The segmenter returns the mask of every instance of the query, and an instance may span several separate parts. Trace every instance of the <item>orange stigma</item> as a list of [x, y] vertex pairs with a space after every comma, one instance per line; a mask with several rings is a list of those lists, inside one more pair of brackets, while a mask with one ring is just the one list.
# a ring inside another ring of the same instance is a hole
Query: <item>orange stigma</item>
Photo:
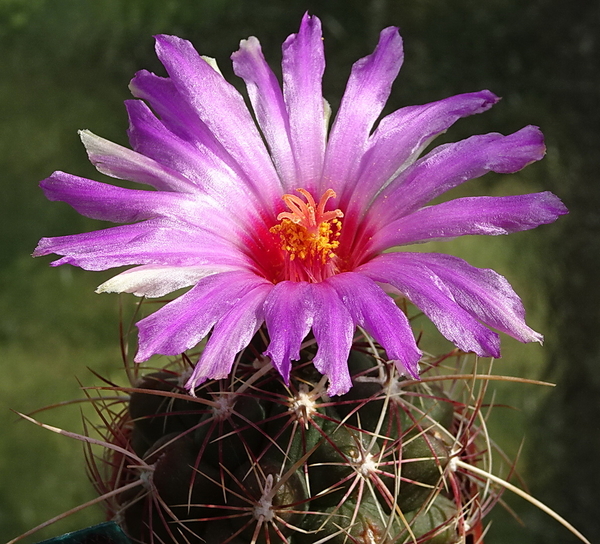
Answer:
[[330, 211], [325, 211], [325, 206], [330, 198], [335, 198], [336, 194], [332, 189], [328, 189], [317, 204], [310, 193], [304, 189], [297, 189], [307, 202], [295, 195], [285, 194], [282, 198], [290, 211], [280, 213], [277, 217], [280, 223], [271, 228], [270, 232], [278, 236], [280, 240], [280, 248], [284, 251], [286, 268], [285, 279], [293, 281], [300, 281], [319, 282], [337, 272], [337, 268], [334, 261], [336, 256], [335, 251], [338, 247], [342, 223], [339, 218], [343, 217], [343, 212], [338, 209]]

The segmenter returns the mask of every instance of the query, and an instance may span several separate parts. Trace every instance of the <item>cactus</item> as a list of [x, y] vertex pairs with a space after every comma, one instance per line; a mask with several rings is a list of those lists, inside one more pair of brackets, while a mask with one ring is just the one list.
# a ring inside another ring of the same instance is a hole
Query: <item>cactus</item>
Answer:
[[233, 373], [226, 379], [204, 382], [191, 397], [183, 387], [191, 366], [185, 355], [171, 361], [167, 368], [131, 372], [132, 388], [108, 387], [127, 393], [126, 397], [97, 404], [106, 426], [102, 435], [114, 446], [106, 450], [102, 464], [89, 452], [91, 472], [99, 492], [107, 496], [108, 518], [117, 519], [133, 542], [151, 543], [306, 544], [429, 543], [433, 544], [480, 543], [481, 518], [497, 497], [480, 498], [478, 483], [454, 467], [453, 458], [472, 464], [479, 464], [488, 445], [481, 443], [479, 401], [456, 373], [457, 364], [470, 358], [457, 350], [443, 357], [424, 359], [422, 381], [409, 380], [399, 376], [393, 364], [383, 360], [381, 350], [365, 337], [356, 338], [349, 361], [354, 386], [345, 396], [327, 397], [325, 379], [313, 368], [314, 340], [305, 341], [300, 362], [294, 366], [288, 385], [261, 355], [266, 346], [262, 330], [238, 359]]
[[24, 413], [19, 416], [46, 429], [85, 443], [89, 472], [99, 496], [33, 528], [7, 543], [14, 544], [56, 521], [103, 501], [108, 519], [119, 524], [133, 542], [144, 544], [463, 544], [483, 544], [483, 519], [500, 499], [503, 490], [509, 490], [546, 513], [585, 544], [591, 542], [559, 514], [507, 480], [514, 476], [514, 466], [488, 435], [486, 422], [491, 406], [483, 402], [491, 378], [540, 385], [546, 382], [489, 374], [490, 368], [481, 373], [482, 360], [456, 349], [442, 356], [423, 355], [420, 380], [400, 377], [393, 362], [383, 359], [383, 350], [359, 330], [348, 360], [353, 386], [344, 396], [328, 397], [326, 379], [314, 368], [315, 341], [307, 338], [287, 385], [265, 356], [266, 333], [262, 328], [237, 359], [234, 370], [226, 379], [207, 381], [190, 393], [184, 388], [198, 353], [183, 354], [159, 369], [130, 364], [126, 342], [122, 344], [128, 387], [103, 379], [106, 385], [85, 389], [97, 416], [84, 419], [85, 435], [47, 425]]

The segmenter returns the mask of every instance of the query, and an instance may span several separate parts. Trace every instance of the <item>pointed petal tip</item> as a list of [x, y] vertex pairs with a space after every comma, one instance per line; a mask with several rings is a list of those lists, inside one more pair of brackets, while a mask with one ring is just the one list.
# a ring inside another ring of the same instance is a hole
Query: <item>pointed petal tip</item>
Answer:
[[41, 238], [37, 244], [34, 250], [31, 255], [33, 256], [31, 257], [38, 257], [43, 256], [47, 254], [44, 250], [44, 242], [47, 238]]
[[399, 359], [394, 359], [390, 360], [396, 367], [401, 374], [406, 375], [415, 380], [420, 380], [420, 374], [419, 363], [422, 356], [422, 351], [418, 350], [419, 356], [410, 360], [403, 361]]
[[[281, 357], [279, 358], [268, 348], [261, 354], [269, 359], [271, 364], [279, 373], [285, 384], [289, 386], [292, 361], [291, 357], [285, 358]], [[297, 358], [292, 360], [298, 360]]]
[[521, 136], [524, 140], [524, 144], [527, 143], [532, 146], [537, 146], [539, 149], [539, 159], [535, 159], [537, 160], [541, 159], [546, 153], [546, 148], [543, 134], [539, 126], [532, 125], [527, 125], [522, 129], [514, 134]]
[[303, 35], [312, 33], [314, 31], [321, 33], [321, 20], [315, 15], [310, 15], [308, 11], [306, 11], [303, 16], [300, 25], [299, 29], [297, 34], [291, 34], [284, 42], [282, 46], [285, 48], [289, 41], [292, 41]]
[[[39, 257], [48, 255], [54, 253], [53, 248], [53, 239], [49, 237], [42, 237], [38, 242], [32, 254], [33, 257]], [[54, 262], [49, 264], [52, 266], [58, 266]]]
[[484, 89], [479, 93], [486, 104], [494, 105], [495, 104], [499, 102], [502, 98], [498, 96], [494, 93], [488, 89]]
[[553, 193], [549, 191], [545, 191], [539, 194], [543, 200], [543, 204], [549, 208], [551, 208], [552, 213], [556, 216], [554, 220], [558, 218], [559, 216], [569, 214], [569, 210], [559, 197]]
[[80, 139], [84, 146], [89, 158], [90, 162], [96, 166], [95, 157], [107, 152], [107, 149], [113, 149], [122, 147], [102, 137], [97, 135], [88, 129], [81, 129], [77, 131]]
[[148, 354], [143, 352], [141, 348], [139, 348], [138, 351], [134, 357], [134, 362], [139, 364], [140, 363], [147, 361], [153, 354]]
[[197, 363], [193, 370], [191, 375], [184, 385], [184, 387], [187, 391], [192, 397], [196, 397], [195, 390], [197, 387], [201, 385], [208, 380], [218, 380], [227, 378], [229, 374], [228, 373], [224, 373], [207, 376], [196, 373], [196, 369], [199, 368], [199, 364]]
[[206, 377], [198, 376], [196, 375], [195, 368], [190, 377], [186, 382], [184, 387], [188, 392], [191, 396], [196, 397], [195, 392], [196, 387], [200, 385], [208, 379]]
[[153, 37], [155, 41], [156, 44], [160, 44], [177, 41], [184, 41], [183, 39], [173, 35], [165, 34], [154, 34]]
[[[173, 35], [162, 34], [154, 35], [155, 43], [155, 51], [160, 61], [164, 63], [165, 56], [169, 55], [169, 50], [184, 50], [190, 48], [196, 51], [190, 41]], [[172, 52], [176, 54], [176, 51]]]
[[498, 340], [497, 344], [485, 346], [485, 347], [474, 352], [477, 356], [482, 357], [491, 357], [495, 359], [501, 358], [500, 339], [499, 335], [495, 334], [495, 336]]
[[399, 28], [395, 26], [389, 26], [380, 31], [380, 35], [379, 39], [378, 48], [385, 44], [394, 46], [399, 47], [401, 55], [403, 48], [403, 40], [400, 33]]
[[541, 334], [537, 332], [532, 329], [530, 329], [530, 333], [529, 338], [524, 342], [531, 343], [536, 342], [543, 346], [544, 340], [544, 336]]
[[132, 95], [136, 98], [143, 98], [145, 94], [141, 90], [139, 85], [141, 80], [144, 80], [144, 78], [153, 77], [159, 77], [154, 74], [146, 69], [143, 69], [136, 72], [133, 77], [128, 84], [128, 88]]
[[88, 141], [90, 143], [95, 139], [100, 138], [88, 129], [80, 129], [76, 132], [80, 138], [86, 149], [88, 145]]
[[307, 10], [303, 15], [300, 26], [301, 28], [305, 25], [309, 24], [316, 21], [320, 23], [320, 19], [315, 15], [311, 15], [309, 11]]
[[345, 394], [349, 392], [352, 387], [352, 383], [336, 383], [330, 382], [327, 391], [327, 395], [331, 397], [336, 396], [340, 396]]
[[62, 171], [55, 171], [48, 177], [40, 181], [38, 185], [44, 192], [45, 196], [50, 200], [54, 200], [50, 191], [56, 184], [60, 183], [62, 177], [70, 175]]

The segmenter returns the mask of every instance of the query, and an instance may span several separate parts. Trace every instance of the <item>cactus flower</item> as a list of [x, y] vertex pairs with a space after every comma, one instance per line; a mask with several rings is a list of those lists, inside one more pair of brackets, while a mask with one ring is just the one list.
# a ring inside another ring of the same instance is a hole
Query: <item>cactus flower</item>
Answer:
[[257, 38], [244, 39], [232, 57], [234, 72], [245, 81], [253, 116], [237, 89], [225, 80], [213, 59], [200, 56], [189, 42], [174, 36], [156, 36], [156, 51], [168, 74], [166, 78], [141, 70], [129, 85], [136, 100], [127, 101], [131, 150], [82, 130], [80, 134], [91, 161], [101, 173], [149, 186], [154, 190], [123, 188], [57, 171], [40, 184], [49, 200], [64, 201], [87, 217], [124, 224], [88, 233], [42, 239], [33, 255], [60, 254], [54, 265], [71, 264], [90, 271], [135, 265], [99, 286], [98, 292], [126, 292], [145, 297], [160, 297], [184, 287], [185, 292], [139, 322], [139, 350], [135, 359], [142, 362], [154, 354], [177, 355], [210, 337], [186, 385], [191, 391], [206, 379], [227, 377], [237, 355], [264, 324], [270, 342], [265, 353], [286, 381], [303, 340], [312, 331], [318, 347], [312, 363], [329, 380], [329, 394], [341, 395], [351, 388], [347, 359], [357, 325], [373, 337], [403, 374], [417, 378], [420, 353], [407, 318], [388, 293], [400, 293], [422, 310], [457, 348], [483, 356], [500, 356], [498, 330], [526, 343], [543, 338], [526, 325], [523, 304], [505, 279], [492, 270], [475, 268], [459, 258], [437, 253], [384, 252], [390, 248], [465, 235], [501, 235], [549, 224], [567, 211], [559, 199], [549, 192], [516, 196], [460, 198], [428, 206], [431, 200], [450, 189], [490, 171], [510, 174], [543, 157], [545, 150], [541, 131], [532, 125], [506, 136], [496, 133], [475, 136], [421, 153], [437, 135], [444, 132], [459, 118], [487, 110], [499, 99], [487, 90], [454, 96], [437, 102], [401, 108], [378, 121], [403, 60], [402, 41], [395, 27], [384, 28], [374, 52], [354, 64], [338, 111], [329, 129], [330, 108], [322, 95], [321, 83], [325, 65], [320, 19], [305, 14], [298, 32], [283, 42], [282, 87], [266, 61]]

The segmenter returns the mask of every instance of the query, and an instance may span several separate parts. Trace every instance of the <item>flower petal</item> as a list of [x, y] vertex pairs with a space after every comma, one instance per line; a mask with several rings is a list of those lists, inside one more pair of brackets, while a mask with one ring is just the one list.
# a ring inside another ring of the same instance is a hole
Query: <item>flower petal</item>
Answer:
[[349, 207], [359, 213], [371, 202], [375, 194], [402, 171], [416, 160], [425, 147], [436, 137], [445, 131], [460, 118], [486, 111], [499, 100], [492, 92], [486, 90], [479, 92], [462, 94], [424, 105], [404, 107], [383, 118], [374, 133], [369, 139], [367, 147], [361, 159], [360, 172]]
[[160, 118], [165, 127], [185, 141], [191, 142], [198, 147], [206, 146], [212, 153], [219, 156], [223, 161], [227, 161], [228, 155], [207, 126], [198, 116], [192, 107], [178, 91], [173, 81], [169, 78], [160, 77], [145, 70], [140, 70], [131, 81], [129, 87], [134, 97], [145, 100]]
[[281, 195], [281, 185], [272, 162], [255, 124], [245, 104], [242, 96], [205, 60], [199, 56], [190, 42], [173, 36], [158, 35], [156, 39], [156, 48], [157, 54], [182, 97], [188, 102], [229, 154], [234, 159], [246, 176], [246, 182], [252, 189], [255, 195], [260, 196], [265, 209], [274, 214], [273, 205]]
[[532, 229], [540, 225], [552, 223], [561, 215], [569, 213], [559, 198], [550, 192], [543, 192], [516, 196], [494, 197], [473, 197], [461, 198], [424, 208], [393, 222], [373, 235], [366, 251], [375, 254], [392, 247], [466, 235], [502, 235]]
[[[195, 346], [207, 335], [210, 330], [231, 308], [236, 307], [243, 297], [258, 286], [269, 283], [255, 275], [246, 271], [232, 271], [211, 275], [201, 280], [188, 292], [137, 323], [139, 331], [139, 350], [135, 358], [136, 362], [145, 361], [154, 354], [177, 355]], [[238, 309], [244, 311], [241, 304]], [[231, 338], [232, 343], [236, 340]]]
[[116, 178], [147, 184], [159, 190], [194, 193], [198, 190], [189, 179], [150, 158], [100, 137], [87, 130], [83, 130], [78, 132], [87, 152], [90, 162], [103, 174]]
[[291, 142], [297, 169], [298, 180], [301, 180], [301, 187], [313, 192], [318, 188], [318, 182], [321, 176], [326, 142], [326, 126], [324, 104], [322, 93], [322, 78], [325, 66], [324, 52], [320, 20], [316, 17], [305, 14], [298, 33], [290, 35], [283, 44], [282, 49], [283, 94], [289, 117]]
[[258, 40], [254, 36], [240, 42], [240, 49], [231, 56], [235, 74], [244, 79], [251, 102], [258, 122], [270, 150], [276, 168], [283, 183], [284, 190], [291, 191], [298, 187], [294, 157], [290, 142], [290, 123], [281, 88], [275, 75], [265, 60]]
[[340, 204], [344, 207], [356, 180], [357, 170], [373, 125], [383, 109], [390, 93], [392, 84], [399, 72], [403, 59], [403, 50], [402, 41], [396, 27], [388, 27], [381, 32], [379, 42], [372, 54], [357, 61], [353, 66], [339, 110], [332, 128], [327, 147], [321, 193], [331, 187], [338, 195]]
[[399, 267], [403, 262], [423, 264], [441, 279], [452, 295], [457, 304], [488, 326], [505, 333], [522, 342], [542, 342], [543, 336], [528, 327], [525, 322], [525, 312], [521, 300], [504, 277], [490, 269], [482, 269], [474, 267], [463, 260], [450, 255], [434, 253], [407, 253], [402, 252], [386, 254], [393, 255]]
[[33, 256], [41, 256], [55, 253], [64, 257], [50, 264], [54, 266], [69, 264], [89, 270], [104, 270], [115, 267], [136, 264], [150, 264], [172, 266], [197, 266], [212, 264], [252, 267], [252, 263], [242, 251], [231, 244], [197, 228], [193, 229], [186, 225], [162, 219], [152, 219], [144, 222], [75, 235], [41, 239], [34, 252]]
[[96, 289], [96, 293], [111, 292], [121, 293], [125, 292], [140, 296], [151, 298], [161, 297], [178, 289], [191, 286], [197, 283], [203, 278], [214, 274], [232, 270], [231, 266], [208, 264], [203, 266], [163, 266], [149, 265], [139, 266], [123, 272], [103, 283]]
[[391, 253], [378, 256], [356, 270], [375, 281], [388, 284], [394, 287], [427, 315], [445, 337], [465, 352], [474, 352], [480, 356], [500, 357], [500, 343], [498, 335], [480, 324], [472, 315], [457, 304], [452, 294], [441, 279], [431, 269], [419, 262], [410, 261], [411, 254], [403, 253]]
[[61, 172], [55, 172], [39, 184], [48, 200], [66, 202], [82, 215], [95, 219], [120, 223], [130, 223], [158, 217], [172, 218], [184, 221], [217, 234], [234, 230], [228, 218], [221, 220], [221, 211], [209, 196], [161, 191], [133, 190], [102, 183]]
[[[130, 141], [135, 150], [180, 173], [196, 185], [201, 194], [210, 194], [211, 199], [222, 208], [219, 214], [224, 222], [233, 222], [247, 229], [248, 222], [256, 222], [261, 215], [261, 205], [252, 191], [252, 187], [246, 184], [244, 174], [231, 167], [208, 147], [199, 142], [195, 145], [191, 142], [181, 139], [165, 127], [165, 125], [154, 116], [146, 104], [138, 100], [125, 101], [130, 121], [129, 135]], [[234, 214], [228, 213], [233, 202], [242, 202]]]
[[418, 363], [421, 353], [416, 344], [410, 325], [406, 316], [386, 293], [372, 280], [359, 273], [350, 272], [338, 274], [329, 278], [325, 281], [336, 290], [339, 296], [355, 323], [363, 328], [385, 349], [390, 360], [394, 361], [399, 371], [408, 374], [414, 378], [418, 378]]
[[372, 225], [376, 230], [396, 219], [409, 214], [426, 204], [434, 198], [468, 180], [479, 177], [490, 171], [501, 173], [513, 173], [544, 156], [545, 150], [543, 136], [537, 127], [529, 126], [507, 136], [495, 133], [475, 136], [459, 142], [440, 146], [408, 168], [379, 194], [367, 213], [372, 218], [376, 218]]
[[298, 282], [284, 281], [277, 284], [270, 292], [265, 302], [264, 309], [265, 320], [270, 340], [269, 346], [264, 354], [271, 358], [273, 364], [288, 384], [291, 365], [291, 360], [300, 360], [300, 345], [309, 332], [313, 321], [314, 310], [310, 284], [306, 282]]
[[317, 370], [329, 378], [328, 394], [332, 396], [346, 394], [352, 386], [352, 382], [348, 367], [348, 358], [352, 344], [355, 325], [352, 317], [340, 299], [338, 292], [326, 282], [310, 284], [314, 306], [314, 320], [312, 328], [318, 347], [315, 357], [312, 362]]
[[266, 283], [258, 285], [244, 295], [218, 322], [214, 327], [212, 334], [203, 351], [201, 356], [185, 386], [190, 392], [207, 379], [219, 379], [227, 377], [231, 370], [237, 354], [249, 344], [264, 320], [262, 307], [266, 297], [272, 288], [271, 284]]

